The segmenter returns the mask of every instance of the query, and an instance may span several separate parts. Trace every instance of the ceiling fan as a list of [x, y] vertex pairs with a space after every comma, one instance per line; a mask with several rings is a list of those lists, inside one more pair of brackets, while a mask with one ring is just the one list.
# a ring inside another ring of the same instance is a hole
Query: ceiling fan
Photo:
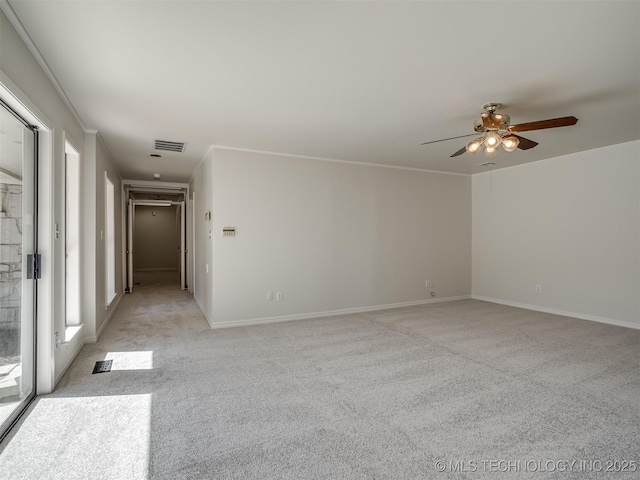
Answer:
[[501, 143], [505, 151], [511, 152], [518, 148], [522, 150], [527, 150], [535, 147], [538, 143], [513, 133], [575, 125], [578, 121], [577, 117], [569, 116], [513, 125], [509, 125], [510, 119], [509, 115], [494, 113], [502, 105], [498, 103], [487, 103], [483, 107], [486, 113], [481, 114], [481, 118], [474, 123], [474, 129], [476, 133], [427, 142], [422, 145], [471, 136], [478, 136], [466, 146], [455, 152], [451, 157], [455, 157], [467, 152], [474, 154], [483, 148], [485, 156], [490, 157], [495, 156]]

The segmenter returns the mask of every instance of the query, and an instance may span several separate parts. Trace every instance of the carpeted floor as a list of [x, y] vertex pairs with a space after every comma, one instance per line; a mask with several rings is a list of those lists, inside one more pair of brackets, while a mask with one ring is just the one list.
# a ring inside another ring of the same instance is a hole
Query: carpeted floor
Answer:
[[[19, 427], [6, 440], [0, 456], [0, 479], [357, 479], [640, 478], [640, 331], [470, 300], [268, 325], [210, 330], [188, 293], [181, 292], [172, 277], [145, 274], [132, 295], [127, 295], [97, 344], [86, 345], [53, 394], [38, 398]], [[114, 359], [111, 373], [90, 374], [96, 360]]]

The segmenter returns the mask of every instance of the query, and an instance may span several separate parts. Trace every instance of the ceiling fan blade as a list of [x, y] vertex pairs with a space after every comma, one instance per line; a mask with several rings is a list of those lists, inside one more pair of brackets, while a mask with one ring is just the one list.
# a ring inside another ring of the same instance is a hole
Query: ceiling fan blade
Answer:
[[538, 143], [529, 139], [522, 137], [518, 135], [512, 135], [519, 139], [519, 143], [517, 148], [523, 150], [527, 150], [533, 148], [538, 145]]
[[474, 134], [470, 134], [453, 137], [444, 139], [426, 142], [421, 144], [421, 145], [425, 145], [435, 143], [449, 140], [466, 137], [471, 136], [477, 136], [480, 134], [475, 133]]
[[507, 130], [511, 132], [519, 132], [543, 129], [562, 127], [575, 125], [578, 121], [577, 117], [569, 116], [567, 117], [563, 117], [545, 120], [514, 125], [509, 126]]
[[466, 146], [465, 146], [450, 156], [450, 158], [452, 158], [461, 155], [466, 152], [467, 148]]

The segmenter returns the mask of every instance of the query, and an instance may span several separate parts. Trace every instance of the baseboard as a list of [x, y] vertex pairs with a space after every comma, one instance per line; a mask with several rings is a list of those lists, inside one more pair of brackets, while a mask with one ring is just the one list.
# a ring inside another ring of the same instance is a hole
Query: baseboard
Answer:
[[105, 318], [100, 328], [97, 332], [95, 336], [85, 337], [86, 343], [96, 343], [99, 339], [102, 333], [112, 317], [117, 309], [121, 300], [124, 295], [123, 293], [119, 293], [112, 302], [110, 306], [109, 312]]
[[[54, 386], [52, 391], [55, 391], [59, 381], [64, 375], [80, 352], [80, 351], [86, 343], [86, 338], [80, 338], [74, 352], [67, 360], [64, 366], [61, 370], [56, 376], [54, 380]], [[63, 347], [69, 344], [63, 344], [62, 347]]]
[[199, 300], [194, 294], [193, 296], [194, 300], [197, 305], [201, 311], [207, 322], [212, 329], [215, 328], [213, 323], [203, 306]]
[[575, 318], [585, 320], [634, 329], [640, 329], [640, 324], [636, 324], [629, 322], [584, 314], [556, 309], [525, 304], [487, 297], [474, 295], [470, 298], [478, 300], [505, 305], [530, 310]]
[[[419, 305], [467, 299], [471, 298], [469, 294], [460, 296], [449, 297], [397, 303], [355, 308], [291, 315], [276, 317], [268, 317], [222, 322], [212, 322], [205, 313], [205, 317], [212, 329], [268, 324], [325, 317], [360, 313]], [[202, 311], [203, 309], [196, 298], [196, 302]]]

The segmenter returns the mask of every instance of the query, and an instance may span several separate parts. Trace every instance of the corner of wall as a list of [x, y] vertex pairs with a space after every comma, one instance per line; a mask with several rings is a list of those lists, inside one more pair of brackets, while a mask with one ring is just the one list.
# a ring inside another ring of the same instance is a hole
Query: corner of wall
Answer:
[[472, 294], [475, 298], [606, 323], [637, 328], [640, 324], [640, 143], [636, 140], [493, 171], [491, 184], [488, 174], [474, 175], [472, 191]]

